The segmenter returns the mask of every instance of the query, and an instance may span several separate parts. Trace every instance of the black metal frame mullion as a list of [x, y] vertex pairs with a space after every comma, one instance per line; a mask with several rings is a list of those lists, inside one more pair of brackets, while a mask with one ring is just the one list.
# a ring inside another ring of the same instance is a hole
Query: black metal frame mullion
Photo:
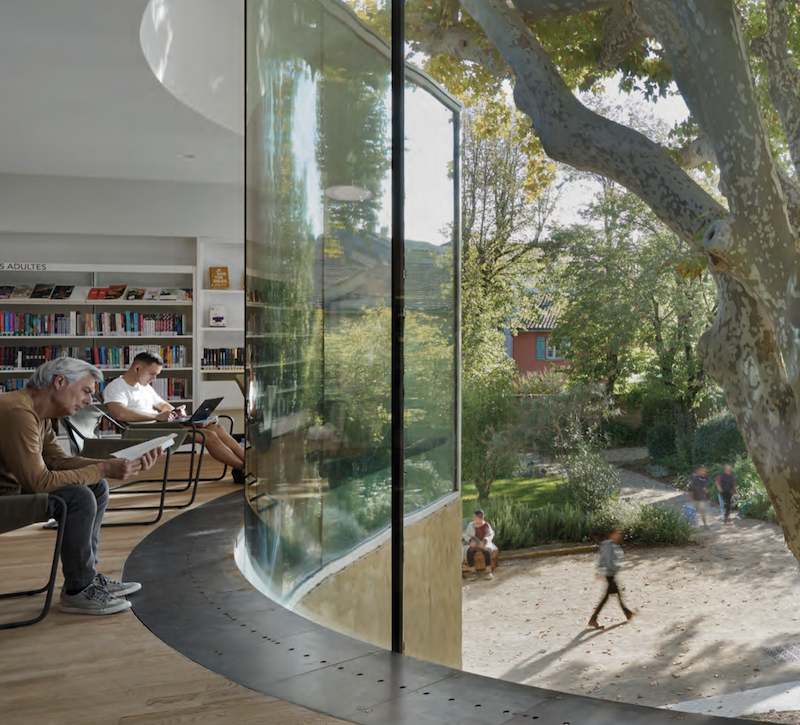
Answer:
[[392, 266], [391, 289], [392, 310], [391, 351], [392, 442], [391, 461], [392, 486], [391, 505], [391, 599], [392, 603], [391, 628], [392, 651], [400, 653], [404, 652], [404, 532], [403, 528], [404, 508], [404, 360], [405, 274], [404, 189], [405, 122], [404, 115], [405, 69], [404, 44], [405, 0], [392, 0], [391, 25], [392, 171], [392, 242], [391, 246]]

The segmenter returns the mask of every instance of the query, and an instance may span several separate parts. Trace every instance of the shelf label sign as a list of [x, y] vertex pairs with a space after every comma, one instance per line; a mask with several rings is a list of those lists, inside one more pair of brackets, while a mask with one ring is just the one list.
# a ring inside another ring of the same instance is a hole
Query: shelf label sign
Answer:
[[0, 271], [47, 271], [47, 263], [17, 262], [0, 262]]

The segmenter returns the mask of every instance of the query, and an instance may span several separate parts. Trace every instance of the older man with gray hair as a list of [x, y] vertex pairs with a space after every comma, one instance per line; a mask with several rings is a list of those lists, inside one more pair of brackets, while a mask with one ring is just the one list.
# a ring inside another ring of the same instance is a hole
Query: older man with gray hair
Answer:
[[111, 614], [130, 608], [130, 602], [121, 598], [140, 589], [140, 583], [114, 581], [97, 571], [99, 533], [109, 496], [106, 478], [123, 479], [151, 468], [159, 453], [152, 452], [134, 461], [119, 459], [99, 460], [67, 455], [58, 443], [51, 420], [72, 415], [91, 402], [96, 383], [103, 381], [102, 371], [84, 361], [70, 358], [60, 358], [43, 364], [32, 375], [24, 389], [0, 395], [0, 495], [56, 492], [67, 508], [61, 557], [65, 581], [60, 602], [62, 612], [96, 615]]

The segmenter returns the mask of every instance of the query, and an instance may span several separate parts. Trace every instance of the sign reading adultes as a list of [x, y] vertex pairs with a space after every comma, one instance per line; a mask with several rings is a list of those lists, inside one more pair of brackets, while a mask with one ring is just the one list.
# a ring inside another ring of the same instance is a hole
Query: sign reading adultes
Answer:
[[18, 262], [0, 262], [0, 271], [47, 271], [48, 267], [46, 263]]

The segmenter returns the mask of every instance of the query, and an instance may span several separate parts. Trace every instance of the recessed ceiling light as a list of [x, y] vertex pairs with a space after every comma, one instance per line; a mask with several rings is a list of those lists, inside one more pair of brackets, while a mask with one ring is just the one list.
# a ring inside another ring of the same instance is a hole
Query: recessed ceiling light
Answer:
[[324, 194], [333, 200], [349, 202], [357, 202], [369, 199], [372, 195], [370, 191], [356, 186], [341, 185], [339, 186], [332, 186], [325, 189]]

